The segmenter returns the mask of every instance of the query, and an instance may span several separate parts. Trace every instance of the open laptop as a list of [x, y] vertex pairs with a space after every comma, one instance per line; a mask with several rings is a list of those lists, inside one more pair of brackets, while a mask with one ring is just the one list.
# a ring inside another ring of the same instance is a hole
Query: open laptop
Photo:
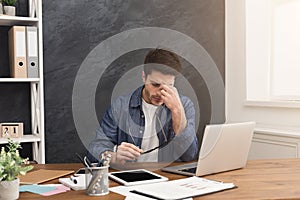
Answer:
[[161, 170], [163, 171], [186, 175], [195, 176], [201, 176], [221, 172], [227, 171], [235, 169], [243, 168], [246, 164], [250, 148], [254, 130], [255, 122], [245, 122], [241, 123], [222, 124], [214, 125], [207, 125], [205, 128], [201, 149], [200, 149], [198, 162], [191, 163], [180, 165], [162, 168]]

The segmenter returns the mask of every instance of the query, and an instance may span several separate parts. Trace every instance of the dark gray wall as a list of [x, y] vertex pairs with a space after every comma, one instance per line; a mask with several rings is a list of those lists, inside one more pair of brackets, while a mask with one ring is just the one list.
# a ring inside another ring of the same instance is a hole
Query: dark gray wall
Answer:
[[[44, 71], [45, 79], [45, 102], [46, 136], [46, 162], [50, 163], [59, 162], [76, 162], [75, 152], [85, 154], [85, 148], [77, 135], [72, 114], [72, 90], [76, 74], [81, 64], [90, 51], [102, 41], [122, 31], [139, 27], [163, 27], [179, 31], [191, 37], [201, 44], [212, 57], [224, 79], [224, 56], [225, 52], [224, 41], [224, 0], [189, 0], [185, 1], [177, 0], [132, 0], [128, 1], [120, 0], [109, 0], [69, 1], [53, 0], [43, 2]], [[141, 64], [147, 49], [141, 49], [124, 55], [111, 64], [102, 78], [97, 90], [96, 103], [98, 118], [100, 120], [103, 112], [109, 104], [113, 87], [122, 74], [122, 70]], [[198, 133], [201, 142], [203, 128], [209, 121], [211, 115], [209, 94], [207, 88], [200, 75], [186, 62], [184, 74], [197, 92], [201, 112]], [[225, 114], [223, 109], [220, 114]]]

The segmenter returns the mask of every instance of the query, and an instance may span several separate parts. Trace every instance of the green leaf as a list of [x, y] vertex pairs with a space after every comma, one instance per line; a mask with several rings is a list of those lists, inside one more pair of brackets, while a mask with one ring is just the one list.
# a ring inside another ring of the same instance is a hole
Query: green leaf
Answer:
[[21, 148], [20, 144], [9, 139], [7, 144], [6, 147], [8, 150], [6, 153], [4, 146], [2, 149], [1, 147], [0, 160], [0, 181], [4, 180], [8, 181], [15, 180], [17, 176], [21, 175], [25, 175], [29, 170], [33, 169], [33, 166], [27, 165], [23, 165], [28, 162], [28, 157], [27, 159], [23, 159], [20, 155], [18, 149]]
[[3, 3], [8, 6], [14, 6], [16, 4], [16, 0], [3, 0]]

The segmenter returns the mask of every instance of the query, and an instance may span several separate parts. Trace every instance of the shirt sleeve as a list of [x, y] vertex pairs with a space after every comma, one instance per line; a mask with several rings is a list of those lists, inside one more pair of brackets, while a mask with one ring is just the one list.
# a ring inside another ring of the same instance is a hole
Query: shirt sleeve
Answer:
[[182, 102], [185, 112], [187, 123], [185, 129], [179, 134], [175, 136], [175, 134], [172, 127], [172, 124], [170, 124], [170, 134], [174, 136], [170, 142], [162, 149], [161, 160], [168, 162], [179, 161], [191, 161], [195, 159], [197, 154], [198, 154], [198, 142], [195, 129], [195, 111], [194, 106], [192, 102], [189, 98], [185, 97], [183, 99], [182, 97]]
[[105, 113], [100, 124], [100, 126], [96, 131], [96, 136], [94, 140], [90, 143], [88, 148], [89, 154], [90, 154], [95, 158], [90, 158], [93, 160], [98, 159], [101, 154], [105, 151], [113, 151], [114, 147], [117, 143], [117, 132], [118, 126], [116, 122], [114, 114], [111, 106]]

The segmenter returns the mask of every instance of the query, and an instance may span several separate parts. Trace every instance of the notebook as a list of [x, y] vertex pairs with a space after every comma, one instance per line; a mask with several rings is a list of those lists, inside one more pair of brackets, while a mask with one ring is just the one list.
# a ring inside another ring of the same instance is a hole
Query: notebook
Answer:
[[196, 162], [180, 165], [162, 168], [162, 171], [192, 176], [201, 176], [216, 173], [237, 169], [242, 168], [246, 165], [248, 155], [250, 148], [254, 130], [255, 122], [245, 122], [241, 123], [220, 124], [216, 125], [207, 125], [205, 128], [202, 144], [199, 154], [198, 162]]
[[18, 177], [20, 178], [20, 184], [37, 184], [41, 183], [58, 178], [69, 174], [74, 173], [74, 171], [72, 170], [54, 170], [38, 169], [40, 170], [31, 171], [26, 174], [26, 175]]

